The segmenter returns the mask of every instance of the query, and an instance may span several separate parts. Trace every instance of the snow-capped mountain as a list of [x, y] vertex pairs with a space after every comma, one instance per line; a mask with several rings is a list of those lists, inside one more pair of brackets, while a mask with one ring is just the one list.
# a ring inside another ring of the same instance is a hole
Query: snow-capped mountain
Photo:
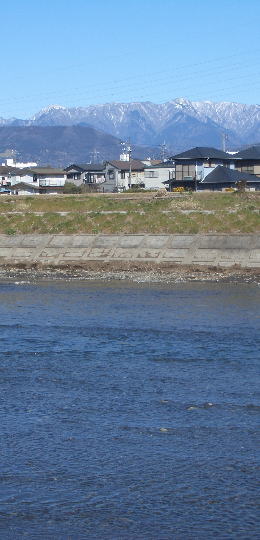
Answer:
[[246, 105], [242, 103], [202, 101], [192, 101], [182, 98], [178, 98], [161, 104], [157, 104], [150, 102], [124, 103], [109, 103], [84, 107], [76, 107], [68, 108], [58, 105], [53, 105], [41, 110], [31, 118], [26, 120], [12, 118], [7, 120], [0, 118], [0, 127], [13, 126], [39, 127], [72, 126], [90, 127], [125, 141], [130, 138], [133, 144], [157, 147], [165, 141], [170, 154], [195, 146], [213, 146], [221, 149], [224, 131], [228, 138], [227, 146], [230, 150], [260, 142], [260, 105]]
[[[141, 144], [158, 145], [165, 141], [170, 148], [189, 146], [191, 144], [204, 144], [220, 146], [223, 130], [228, 133], [230, 147], [260, 141], [260, 105], [247, 105], [238, 103], [205, 101], [197, 102], [182, 98], [178, 98], [162, 104], [156, 104], [151, 102], [123, 103], [111, 103], [81, 107], [68, 108], [57, 105], [50, 106], [40, 111], [32, 118], [27, 121], [27, 125], [47, 126], [56, 125], [88, 125], [113, 135], [121, 139], [131, 138], [134, 143]], [[13, 118], [11, 122], [13, 126], [15, 122]]]

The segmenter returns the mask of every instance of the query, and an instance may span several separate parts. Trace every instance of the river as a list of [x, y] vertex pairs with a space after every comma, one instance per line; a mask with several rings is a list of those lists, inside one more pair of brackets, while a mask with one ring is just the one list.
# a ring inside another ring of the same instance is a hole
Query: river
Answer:
[[145, 283], [86, 281], [55, 281], [17, 282], [11, 280], [0, 283], [0, 321], [1, 327], [0, 356], [1, 408], [0, 412], [1, 452], [0, 493], [0, 535], [2, 540], [26, 538], [59, 540], [104, 539], [118, 540], [143, 539], [155, 540], [224, 538], [229, 539], [257, 538], [257, 489], [256, 472], [259, 467], [257, 444], [259, 340], [259, 288], [258, 284], [214, 283]]

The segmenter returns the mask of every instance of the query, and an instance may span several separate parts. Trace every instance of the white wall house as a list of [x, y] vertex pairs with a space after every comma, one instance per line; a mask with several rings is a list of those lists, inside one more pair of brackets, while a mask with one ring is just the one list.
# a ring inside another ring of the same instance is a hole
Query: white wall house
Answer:
[[144, 189], [149, 190], [157, 190], [165, 188], [165, 182], [174, 178], [175, 172], [175, 167], [173, 162], [162, 162], [158, 164], [153, 166], [146, 166], [144, 172]]
[[[18, 194], [31, 194], [36, 192], [37, 190], [32, 189], [28, 189], [28, 186], [32, 186], [35, 188], [39, 188], [39, 193], [46, 193], [55, 194], [62, 193], [62, 189], [65, 183], [66, 179], [66, 175], [65, 171], [61, 169], [57, 169], [49, 167], [36, 167], [38, 168], [26, 169], [17, 169], [17, 174], [13, 173], [10, 179], [10, 183], [11, 187], [15, 186], [22, 183], [24, 185], [19, 187]], [[23, 190], [27, 190], [28, 192], [24, 193]]]
[[36, 186], [32, 184], [28, 184], [28, 183], [22, 181], [17, 183], [10, 188], [13, 195], [33, 195], [37, 194], [38, 195], [40, 194], [40, 190], [39, 186]]
[[[138, 186], [143, 187], [144, 183], [144, 171], [145, 167], [141, 160], [131, 160], [131, 166], [129, 161], [123, 160], [114, 160], [106, 162], [105, 175], [105, 181], [102, 186], [105, 192], [121, 191], [125, 191], [132, 187]], [[131, 167], [131, 173], [129, 172]]]

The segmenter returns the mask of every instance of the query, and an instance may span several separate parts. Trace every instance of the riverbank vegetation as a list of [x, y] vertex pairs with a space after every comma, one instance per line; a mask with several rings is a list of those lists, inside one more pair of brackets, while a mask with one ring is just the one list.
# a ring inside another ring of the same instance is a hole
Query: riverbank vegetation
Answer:
[[260, 230], [259, 212], [260, 208], [260, 193], [247, 193], [242, 194], [234, 193], [200, 193], [170, 194], [164, 195], [160, 193], [112, 194], [94, 194], [47, 196], [1, 196], [0, 201], [0, 234], [7, 234], [62, 234], [88, 234], [107, 233], [113, 234], [122, 233], [128, 234], [139, 233], [167, 234], [204, 233], [254, 233]]

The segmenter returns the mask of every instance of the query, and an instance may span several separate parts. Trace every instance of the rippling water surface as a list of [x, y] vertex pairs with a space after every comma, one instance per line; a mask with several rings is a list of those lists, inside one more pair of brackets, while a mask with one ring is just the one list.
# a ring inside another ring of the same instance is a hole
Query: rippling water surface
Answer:
[[0, 535], [2, 540], [26, 538], [36, 539], [160, 539], [257, 538], [256, 508], [257, 494], [257, 420], [258, 416], [257, 383], [259, 348], [259, 287], [252, 285], [195, 283], [168, 285], [63, 281], [65, 282], [18, 283], [0, 283], [0, 381], [1, 385], [0, 438]]

